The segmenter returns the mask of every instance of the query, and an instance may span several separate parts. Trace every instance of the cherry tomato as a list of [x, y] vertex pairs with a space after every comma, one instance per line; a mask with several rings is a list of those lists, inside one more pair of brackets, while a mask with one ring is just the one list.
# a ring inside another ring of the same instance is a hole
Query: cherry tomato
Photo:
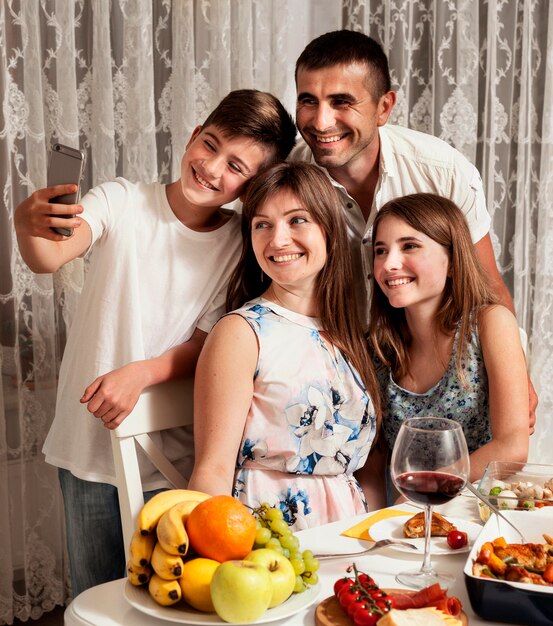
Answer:
[[339, 592], [338, 599], [340, 604], [344, 611], [349, 615], [350, 613], [356, 606], [360, 601], [360, 591], [346, 588], [344, 588]]
[[354, 582], [351, 578], [344, 577], [339, 579], [335, 582], [333, 589], [335, 595], [338, 596], [339, 591], [343, 588], [347, 586], [350, 588], [353, 586]]
[[367, 588], [375, 586], [375, 582], [371, 577], [364, 573], [362, 573], [358, 575], [358, 577], [359, 583], [365, 588]]
[[372, 589], [368, 590], [369, 595], [375, 600], [376, 600], [383, 597], [384, 593], [380, 588], [374, 588], [376, 589]]
[[381, 615], [378, 613], [372, 611], [370, 606], [362, 603], [358, 606], [357, 606], [351, 617], [353, 621], [355, 626], [374, 626], [377, 622]]
[[337, 597], [341, 604], [343, 599], [345, 601], [351, 597], [359, 596], [360, 594], [359, 590], [354, 588], [354, 585], [344, 585], [339, 591]]
[[378, 608], [382, 610], [384, 613], [389, 611], [392, 608], [389, 603], [387, 599], [383, 598], [380, 598], [376, 600], [376, 604]]
[[467, 533], [460, 531], [455, 529], [449, 532], [447, 536], [447, 542], [449, 546], [453, 549], [459, 549], [467, 545], [468, 541]]
[[396, 601], [393, 597], [388, 595], [389, 594], [384, 594], [383, 598], [382, 599], [386, 604], [389, 610], [396, 607]]

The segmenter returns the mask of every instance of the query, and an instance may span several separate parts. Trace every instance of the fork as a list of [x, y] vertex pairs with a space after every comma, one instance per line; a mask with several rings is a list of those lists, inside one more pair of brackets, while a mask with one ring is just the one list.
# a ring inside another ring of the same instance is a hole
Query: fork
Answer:
[[398, 540], [386, 539], [376, 541], [373, 545], [366, 549], [361, 551], [348, 553], [319, 554], [315, 554], [314, 557], [319, 560], [338, 558], [343, 558], [361, 556], [378, 549], [391, 545], [400, 545], [407, 548], [417, 550], [418, 547], [408, 542]]

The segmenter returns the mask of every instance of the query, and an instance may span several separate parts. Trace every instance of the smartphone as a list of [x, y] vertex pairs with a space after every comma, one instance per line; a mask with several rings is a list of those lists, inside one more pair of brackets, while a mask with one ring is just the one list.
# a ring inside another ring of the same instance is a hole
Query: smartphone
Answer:
[[[49, 203], [74, 204], [78, 202], [80, 198], [80, 183], [84, 166], [84, 153], [80, 150], [56, 143], [52, 147], [50, 155], [47, 177], [47, 186], [51, 186], [61, 184], [75, 184], [79, 187], [75, 193], [61, 195], [50, 199]], [[54, 232], [66, 236], [71, 236], [73, 233], [73, 228], [51, 227]], [[71, 218], [75, 215], [65, 214], [56, 217]]]

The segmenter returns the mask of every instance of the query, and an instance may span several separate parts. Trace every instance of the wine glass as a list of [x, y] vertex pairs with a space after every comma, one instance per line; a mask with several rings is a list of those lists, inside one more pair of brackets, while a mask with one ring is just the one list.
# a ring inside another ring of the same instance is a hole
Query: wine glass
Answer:
[[469, 474], [469, 455], [462, 427], [455, 421], [443, 418], [429, 417], [417, 417], [405, 420], [402, 424], [393, 448], [390, 468], [391, 478], [401, 494], [413, 502], [424, 505], [425, 517], [425, 539], [423, 564], [419, 570], [401, 572], [395, 577], [398, 582], [407, 586], [418, 589], [437, 583], [446, 588], [454, 581], [454, 577], [448, 574], [435, 572], [431, 563], [430, 548], [432, 506], [448, 502], [460, 493], [466, 485]]

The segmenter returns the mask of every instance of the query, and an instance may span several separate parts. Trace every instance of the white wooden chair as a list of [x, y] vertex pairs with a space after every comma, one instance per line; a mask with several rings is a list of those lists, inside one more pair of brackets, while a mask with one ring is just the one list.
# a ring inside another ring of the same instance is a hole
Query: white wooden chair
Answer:
[[188, 482], [176, 469], [150, 437], [150, 433], [193, 423], [193, 379], [177, 379], [152, 386], [143, 392], [134, 408], [121, 425], [111, 432], [111, 436], [126, 558], [128, 560], [128, 554], [131, 538], [135, 528], [138, 514], [144, 503], [142, 486], [137, 457], [137, 444], [143, 449], [149, 459], [175, 488], [186, 488]]

